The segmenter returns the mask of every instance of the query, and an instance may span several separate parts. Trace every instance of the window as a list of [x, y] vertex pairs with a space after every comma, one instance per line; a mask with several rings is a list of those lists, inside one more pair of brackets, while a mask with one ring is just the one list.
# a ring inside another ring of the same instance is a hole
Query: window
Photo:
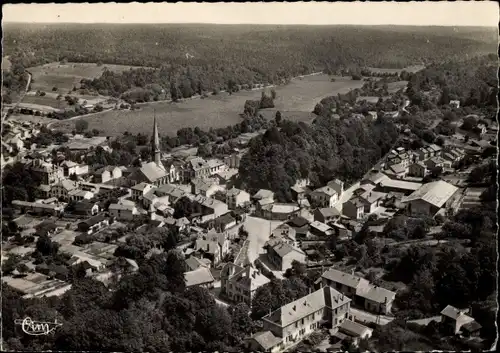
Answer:
[[298, 322], [295, 323], [295, 328], [298, 328]]
[[301, 325], [305, 324], [304, 323], [304, 317], [301, 321]]
[[312, 316], [312, 320], [316, 319], [315, 318], [315, 313], [313, 313]]

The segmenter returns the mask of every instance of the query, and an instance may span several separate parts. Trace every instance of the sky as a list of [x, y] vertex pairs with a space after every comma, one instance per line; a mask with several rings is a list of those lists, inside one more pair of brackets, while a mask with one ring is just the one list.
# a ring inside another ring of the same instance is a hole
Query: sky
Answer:
[[206, 23], [229, 24], [297, 24], [314, 25], [341, 24], [364, 25], [471, 26], [498, 26], [499, 6], [495, 1], [463, 1], [445, 2], [396, 2], [371, 3], [351, 2], [323, 3], [317, 2], [271, 3], [140, 3], [118, 4], [114, 3], [88, 4], [8, 4], [2, 6], [3, 22], [52, 23]]

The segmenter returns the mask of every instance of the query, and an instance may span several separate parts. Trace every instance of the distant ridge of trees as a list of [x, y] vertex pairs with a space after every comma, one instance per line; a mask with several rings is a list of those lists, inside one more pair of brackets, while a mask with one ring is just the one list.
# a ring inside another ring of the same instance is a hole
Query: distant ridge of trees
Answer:
[[[440, 27], [426, 30], [410, 27], [390, 27], [390, 31], [377, 27], [326, 26], [322, 27], [268, 26], [152, 25], [76, 25], [69, 26], [49, 25], [44, 26], [28, 25], [19, 26], [11, 24], [5, 27], [4, 49], [12, 63], [25, 68], [55, 61], [86, 62], [101, 64], [118, 64], [158, 68], [158, 70], [135, 69], [121, 73], [104, 72], [99, 79], [83, 81], [84, 87], [112, 96], [119, 96], [137, 87], [145, 88], [146, 93], [139, 93], [139, 100], [154, 99], [158, 92], [147, 85], [156, 84], [176, 98], [187, 97], [207, 91], [232, 90], [244, 85], [248, 87], [260, 83], [278, 84], [286, 82], [292, 77], [327, 69], [333, 71], [351, 67], [372, 67], [401, 68], [418, 63], [428, 64], [463, 57], [466, 53], [471, 57], [484, 53], [494, 53], [496, 32], [489, 29], [454, 32]], [[186, 58], [186, 50], [195, 57]]]

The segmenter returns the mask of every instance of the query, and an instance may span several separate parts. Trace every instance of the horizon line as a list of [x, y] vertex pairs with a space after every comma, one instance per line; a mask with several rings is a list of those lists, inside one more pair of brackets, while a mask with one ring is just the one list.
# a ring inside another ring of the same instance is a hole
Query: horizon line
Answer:
[[12, 24], [35, 25], [43, 24], [46, 25], [74, 24], [85, 25], [208, 25], [231, 26], [255, 25], [260, 26], [307, 26], [311, 27], [328, 26], [347, 26], [370, 27], [380, 27], [384, 26], [401, 27], [465, 27], [488, 28], [497, 28], [496, 26], [474, 25], [467, 25], [435, 24], [431, 25], [425, 24], [420, 25], [412, 24], [404, 25], [406, 24], [332, 24], [308, 24], [298, 23], [294, 24], [290, 23], [289, 24], [275, 23], [226, 23], [204, 22], [127, 22], [49, 22], [34, 22], [12, 21], [1, 20], [3, 24]]

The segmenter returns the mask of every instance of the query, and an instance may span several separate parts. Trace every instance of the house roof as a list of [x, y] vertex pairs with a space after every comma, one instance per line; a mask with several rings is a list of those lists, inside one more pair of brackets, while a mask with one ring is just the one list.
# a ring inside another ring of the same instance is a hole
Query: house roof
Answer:
[[355, 197], [345, 202], [348, 203], [349, 203], [353, 205], [357, 208], [364, 207], [364, 203], [362, 199], [359, 197]]
[[273, 250], [282, 258], [291, 253], [295, 253], [305, 255], [305, 254], [302, 250], [292, 246], [286, 243], [280, 243], [273, 247]]
[[94, 170], [94, 174], [101, 174], [107, 171], [111, 173], [116, 169], [120, 169], [121, 170], [119, 167], [115, 166], [105, 166], [101, 168], [100, 168], [95, 171]]
[[274, 336], [274, 334], [270, 331], [264, 331], [262, 332], [258, 332], [254, 334], [251, 338], [254, 340], [266, 351], [274, 347], [282, 342], [282, 339], [278, 337]]
[[453, 185], [441, 180], [437, 181], [425, 184], [417, 190], [410, 195], [402, 199], [402, 202], [409, 202], [417, 200], [422, 200], [433, 205], [437, 207], [442, 207], [455, 193], [459, 189]]
[[394, 164], [389, 167], [390, 170], [397, 174], [403, 173], [407, 170], [406, 169], [402, 163], [396, 163], [398, 164]]
[[66, 190], [69, 191], [73, 190], [77, 188], [77, 184], [75, 182], [65, 179], [63, 179], [58, 183], [53, 186], [60, 186]]
[[270, 207], [270, 211], [273, 213], [277, 213], [286, 214], [298, 211], [300, 208], [295, 204], [272, 204]]
[[245, 287], [249, 290], [253, 291], [262, 286], [270, 282], [270, 280], [259, 271], [251, 266], [248, 266], [233, 275], [230, 280], [232, 282], [236, 282]]
[[464, 310], [460, 310], [451, 305], [447, 305], [441, 312], [441, 315], [448, 317], [454, 320], [456, 320], [460, 317], [463, 316], [467, 316]]
[[333, 309], [341, 306], [351, 301], [350, 299], [329, 286], [326, 286], [297, 300], [285, 305], [266, 316], [264, 319], [272, 322], [282, 327], [285, 327], [293, 323], [326, 307], [332, 308]]
[[189, 271], [184, 273], [185, 278], [186, 282], [186, 287], [187, 287], [204, 284], [214, 282], [215, 280], [211, 272], [208, 268], [204, 267], [201, 267], [193, 271]]
[[235, 222], [235, 220], [231, 215], [230, 213], [227, 213], [215, 219], [214, 221], [217, 223], [224, 225], [224, 226], [233, 223], [231, 222]]
[[207, 162], [203, 158], [199, 157], [195, 157], [189, 160], [190, 165], [194, 170], [198, 170], [204, 168], [208, 168], [209, 166]]
[[366, 331], [371, 331], [372, 329], [348, 319], [347, 319], [342, 322], [342, 323], [339, 328], [341, 330], [350, 336], [359, 337], [363, 336]]
[[414, 191], [420, 188], [422, 185], [421, 183], [409, 182], [401, 180], [397, 180], [391, 179], [388, 178], [379, 183], [381, 187], [386, 187], [399, 189], [406, 190]]
[[313, 193], [322, 193], [327, 195], [331, 197], [332, 196], [338, 194], [337, 191], [332, 188], [328, 186], [323, 186], [313, 191]]
[[136, 206], [125, 204], [110, 204], [109, 209], [110, 210], [119, 210], [134, 211], [135, 207]]
[[310, 227], [314, 228], [321, 232], [325, 233], [333, 231], [333, 229], [329, 226], [328, 225], [318, 221], [314, 221], [310, 223]]
[[387, 194], [382, 192], [372, 191], [367, 191], [365, 192], [359, 196], [361, 199], [366, 201], [367, 203], [372, 204], [377, 201], [385, 197]]
[[274, 198], [274, 194], [272, 191], [264, 189], [260, 189], [257, 193], [253, 195], [253, 198], [259, 200], [269, 198]]
[[191, 271], [193, 271], [201, 267], [207, 267], [207, 263], [201, 260], [194, 256], [191, 256], [185, 260], [185, 262], [188, 267]]
[[227, 189], [226, 195], [229, 196], [236, 196], [243, 192], [244, 192], [244, 191], [234, 187], [232, 188], [228, 190]]
[[212, 230], [205, 235], [206, 240], [217, 242], [220, 246], [224, 246], [223, 245], [227, 238], [226, 239], [226, 234], [222, 233], [219, 233]]
[[363, 278], [331, 268], [322, 274], [322, 278], [330, 280], [334, 282], [343, 284], [349, 287], [358, 289], [363, 288], [367, 288], [370, 282]]
[[214, 209], [221, 206], [226, 205], [224, 202], [208, 197], [206, 197], [202, 195], [197, 195], [194, 199], [194, 200], [205, 207]]
[[295, 217], [289, 221], [288, 222], [289, 225], [293, 227], [298, 228], [303, 227], [309, 224], [310, 222], [306, 219], [300, 216], [297, 216]]
[[216, 241], [200, 239], [197, 239], [195, 243], [195, 251], [202, 251], [206, 253], [215, 254], [219, 250], [218, 245]]
[[375, 184], [378, 184], [383, 181], [389, 179], [386, 175], [380, 172], [375, 172], [377, 173], [372, 173], [367, 177], [365, 181], [369, 181]]
[[150, 163], [143, 164], [139, 170], [145, 176], [148, 181], [153, 182], [159, 179], [160, 178], [165, 177], [167, 174], [166, 170], [160, 166], [159, 166], [154, 162], [148, 162]]
[[462, 326], [462, 329], [467, 331], [470, 332], [475, 332], [481, 329], [482, 327], [478, 322], [474, 320]]
[[138, 184], [133, 186], [131, 189], [133, 190], [140, 191], [144, 191], [145, 188], [149, 186], [153, 186], [149, 184], [144, 182], [142, 182]]
[[370, 283], [368, 288], [364, 290], [360, 290], [357, 295], [365, 298], [377, 303], [389, 302], [395, 299], [396, 293], [381, 287], [371, 284]]
[[79, 223], [83, 223], [89, 225], [87, 226], [92, 226], [100, 222], [101, 222], [107, 218], [102, 214], [98, 214], [98, 215], [92, 217], [82, 222]]
[[435, 152], [437, 152], [441, 151], [442, 148], [439, 146], [435, 144], [431, 144], [427, 147], [430, 149]]
[[232, 178], [232, 177], [238, 174], [238, 170], [234, 168], [227, 169], [229, 170], [219, 172], [215, 175], [219, 176], [221, 179], [228, 180]]

